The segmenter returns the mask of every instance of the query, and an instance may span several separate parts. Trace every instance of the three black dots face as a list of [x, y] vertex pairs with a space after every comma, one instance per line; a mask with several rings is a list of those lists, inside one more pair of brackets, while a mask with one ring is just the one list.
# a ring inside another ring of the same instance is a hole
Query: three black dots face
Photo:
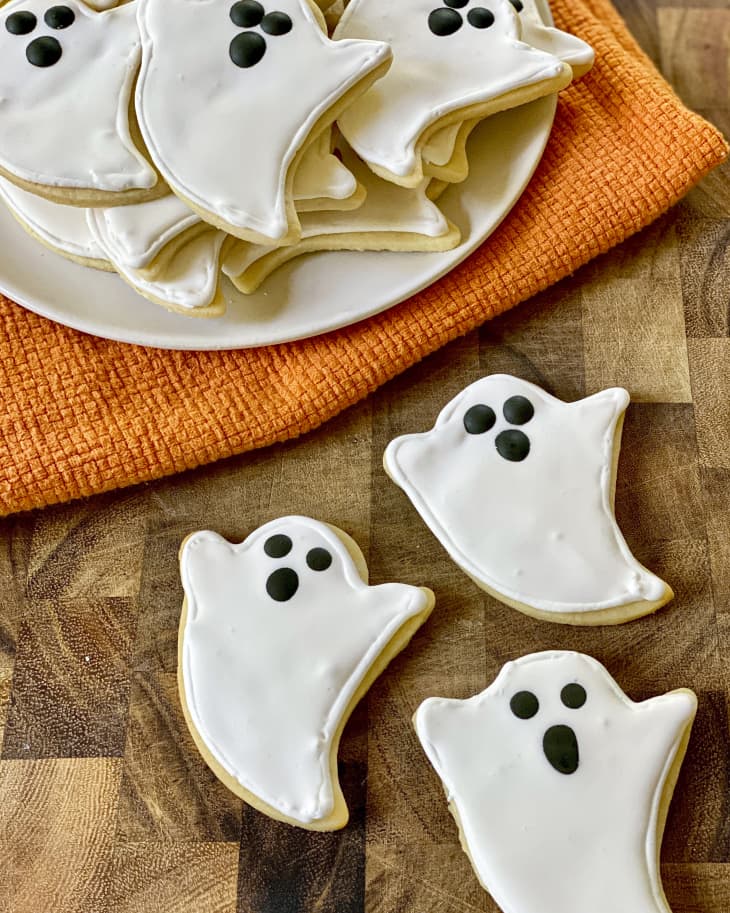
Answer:
[[[552, 767], [561, 774], [570, 775], [577, 771], [579, 764], [579, 752], [578, 739], [572, 727], [563, 724], [548, 726], [543, 735], [542, 745], [544, 755]], [[539, 700], [533, 692], [524, 690], [514, 694], [510, 700], [510, 709], [513, 715], [521, 720], [528, 720], [537, 716], [540, 708]], [[560, 694], [561, 703], [570, 710], [578, 710], [586, 704], [587, 696], [585, 688], [577, 682], [571, 682], [563, 687]]]
[[[299, 576], [295, 570], [289, 567], [284, 566], [275, 569], [269, 575], [266, 582], [266, 591], [270, 598], [277, 602], [287, 602], [295, 595], [299, 587]], [[264, 544], [264, 552], [271, 559], [281, 559], [288, 556], [294, 546], [290, 537], [284, 534], [277, 534], [268, 538]], [[307, 552], [305, 560], [308, 568], [315, 572], [323, 572], [329, 569], [332, 563], [332, 554], [324, 547], [314, 547]]]
[[[469, 5], [470, 0], [443, 0], [445, 6], [432, 11], [429, 16], [428, 25], [433, 34], [442, 37], [447, 37], [457, 32], [464, 24], [464, 15], [469, 26], [479, 30], [487, 29], [495, 23], [495, 15], [490, 9], [479, 6], [473, 7], [464, 13], [459, 12]], [[522, 0], [509, 0], [518, 13], [524, 9]]]
[[444, 0], [445, 6], [431, 12], [428, 19], [428, 25], [433, 34], [440, 37], [447, 37], [457, 32], [464, 24], [464, 15], [468, 24], [475, 29], [485, 29], [493, 25], [495, 18], [491, 10], [484, 7], [473, 7], [463, 13], [459, 11], [470, 5], [468, 0]]
[[232, 62], [240, 68], [250, 68], [260, 62], [266, 53], [267, 46], [265, 37], [261, 32], [273, 37], [285, 35], [291, 31], [293, 26], [291, 18], [284, 12], [274, 11], [266, 13], [263, 5], [257, 0], [239, 0], [230, 8], [230, 18], [234, 25], [246, 30], [235, 36], [231, 42], [229, 51]]
[[[42, 36], [31, 40], [26, 49], [26, 57], [29, 63], [40, 68], [46, 68], [57, 64], [61, 58], [63, 51], [61, 43], [55, 36]], [[37, 17], [34, 13], [27, 11], [18, 11], [9, 15], [5, 21], [6, 30], [13, 36], [26, 36], [32, 34], [38, 25]], [[56, 31], [61, 31], [71, 26], [75, 20], [75, 13], [70, 7], [63, 5], [57, 5], [49, 8], [44, 15], [44, 22], [47, 27]]]
[[[500, 456], [511, 462], [519, 462], [525, 459], [530, 451], [530, 441], [526, 434], [517, 428], [509, 428], [498, 433], [495, 439], [495, 446]], [[490, 405], [478, 404], [469, 408], [465, 414], [463, 421], [465, 429], [470, 435], [481, 435], [491, 430], [498, 418]], [[520, 426], [527, 424], [534, 417], [534, 408], [530, 400], [523, 396], [517, 395], [507, 399], [503, 405], [502, 411], [504, 418], [509, 424]]]

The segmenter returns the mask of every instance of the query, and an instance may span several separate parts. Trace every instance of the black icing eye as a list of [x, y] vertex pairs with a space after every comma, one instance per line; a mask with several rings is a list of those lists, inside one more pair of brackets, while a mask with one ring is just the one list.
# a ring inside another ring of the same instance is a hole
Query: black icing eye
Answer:
[[433, 34], [440, 37], [445, 37], [453, 34], [460, 29], [463, 23], [463, 19], [460, 13], [453, 9], [447, 8], [441, 8], [431, 12], [428, 19], [428, 25]]
[[587, 699], [587, 695], [585, 690], [579, 683], [570, 683], [563, 687], [561, 691], [561, 700], [564, 705], [571, 709], [579, 709], [584, 705]]
[[72, 9], [67, 6], [62, 5], [58, 5], [47, 10], [44, 16], [45, 23], [51, 28], [55, 30], [66, 29], [75, 22], [75, 15]]
[[539, 702], [536, 696], [530, 691], [519, 691], [510, 699], [510, 707], [513, 714], [520, 719], [525, 720], [532, 718], [538, 713], [539, 707]]
[[271, 573], [266, 582], [266, 590], [269, 596], [274, 600], [278, 602], [284, 602], [289, 600], [294, 596], [298, 589], [299, 583], [299, 579], [297, 574], [293, 569], [284, 567], [278, 569]]
[[477, 7], [468, 12], [467, 17], [469, 24], [478, 29], [484, 29], [489, 27], [494, 24], [495, 18], [493, 13], [488, 9]]
[[509, 398], [505, 401], [503, 408], [503, 414], [505, 419], [512, 424], [517, 425], [523, 425], [530, 421], [534, 415], [534, 408], [532, 404], [526, 397], [517, 395]]
[[500, 432], [495, 439], [496, 450], [505, 459], [512, 462], [519, 462], [523, 460], [528, 456], [530, 449], [530, 443], [528, 437], [521, 431], [513, 429], [511, 429]]
[[251, 32], [246, 32], [238, 35], [231, 41], [230, 48], [230, 55], [231, 59], [235, 65], [241, 68], [248, 68], [253, 66], [260, 62], [266, 51], [266, 43], [263, 37], [257, 33]]
[[292, 30], [292, 20], [286, 13], [280, 12], [273, 12], [265, 15], [261, 23], [261, 27], [264, 32], [273, 36], [278, 36], [286, 34]]
[[468, 4], [469, 0], [444, 0], [445, 5], [449, 7], [457, 9], [465, 7]]
[[240, 0], [231, 7], [230, 13], [230, 17], [234, 24], [240, 27], [249, 28], [257, 26], [262, 20], [265, 14], [264, 7], [256, 0]]
[[490, 430], [494, 425], [496, 421], [496, 416], [493, 410], [488, 406], [483, 404], [479, 404], [469, 408], [465, 414], [463, 421], [465, 429], [469, 434], [477, 435], [482, 434]]
[[32, 41], [28, 46], [26, 50], [26, 56], [28, 61], [33, 65], [42, 68], [53, 66], [61, 59], [62, 53], [62, 48], [57, 39], [50, 37], [41, 37]]
[[277, 534], [268, 538], [264, 544], [264, 551], [270, 558], [281, 558], [286, 556], [292, 550], [292, 541], [288, 536], [281, 534]]
[[7, 18], [5, 23], [7, 31], [14, 35], [26, 35], [32, 32], [35, 28], [37, 24], [37, 18], [32, 12], [20, 11], [12, 14]]
[[521, 0], [510, 0], [511, 3], [517, 12], [520, 13], [524, 8], [524, 6]]
[[319, 547], [311, 549], [306, 556], [306, 563], [311, 570], [318, 571], [325, 571], [332, 565], [332, 555], [327, 549]]

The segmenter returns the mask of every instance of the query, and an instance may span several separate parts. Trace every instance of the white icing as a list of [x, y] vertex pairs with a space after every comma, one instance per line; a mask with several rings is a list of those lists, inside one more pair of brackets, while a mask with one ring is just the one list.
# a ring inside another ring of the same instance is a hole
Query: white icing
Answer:
[[104, 253], [91, 235], [87, 225], [84, 210], [76, 207], [56, 204], [36, 195], [23, 190], [5, 179], [0, 178], [0, 198], [23, 225], [34, 235], [50, 247], [73, 257], [90, 260], [104, 260]]
[[143, 296], [177, 309], [194, 310], [208, 307], [213, 303], [219, 286], [221, 250], [226, 238], [225, 233], [212, 229], [194, 237], [178, 251], [162, 273], [151, 276], [113, 263], [119, 274]]
[[[135, 18], [135, 2], [99, 14], [75, 0], [63, 1], [75, 14], [75, 21], [65, 29], [53, 30], [44, 23], [44, 14], [49, 7], [47, 0], [16, 0], [0, 8], [0, 168], [23, 181], [55, 187], [112, 191], [152, 188], [157, 182], [156, 174], [131, 141], [128, 120], [130, 94], [139, 62], [139, 38]], [[53, 37], [61, 43], [62, 56], [56, 64], [46, 68], [30, 65], [25, 52], [31, 41], [41, 37]], [[8, 33], [5, 24], [9, 15], [17, 11], [34, 12], [39, 22], [31, 34], [20, 36]]]
[[[522, 0], [523, 8], [519, 15], [522, 41], [538, 49], [550, 53], [572, 67], [574, 78], [578, 78], [590, 69], [594, 61], [594, 50], [586, 43], [577, 37], [548, 25], [544, 21], [536, 0]], [[456, 123], [434, 133], [423, 147], [422, 154], [424, 160], [438, 166], [445, 166], [452, 158], [461, 124]]]
[[[479, 582], [508, 599], [537, 610], [555, 613], [583, 613], [662, 598], [668, 587], [639, 564], [632, 555], [615, 521], [613, 510], [612, 474], [616, 427], [630, 400], [624, 389], [609, 389], [574, 403], [564, 403], [524, 380], [505, 375], [490, 375], [467, 387], [442, 410], [431, 432], [403, 436], [392, 441], [385, 452], [385, 466], [456, 563]], [[517, 428], [528, 436], [530, 447], [527, 459], [513, 463], [499, 455], [494, 442], [500, 431]], [[478, 404], [489, 405], [496, 415], [495, 427], [483, 434], [467, 434], [463, 423], [467, 409]], [[502, 412], [504, 402], [514, 395], [526, 397], [534, 406], [534, 417], [522, 426], [509, 425]]]
[[392, 46], [394, 58], [389, 72], [340, 116], [338, 124], [349, 143], [364, 160], [393, 174], [404, 178], [416, 172], [418, 161], [416, 147], [425, 130], [445, 116], [468, 106], [492, 101], [515, 89], [551, 82], [563, 74], [564, 65], [555, 57], [530, 47], [519, 40], [519, 25], [516, 12], [507, 0], [494, 0], [488, 6], [496, 18], [492, 26], [485, 29], [474, 28], [466, 22], [467, 8], [458, 11], [464, 18], [464, 25], [451, 36], [437, 36], [428, 28], [429, 15], [435, 8], [434, 0], [352, 0], [335, 30], [334, 38], [366, 38], [384, 40]]
[[156, 200], [140, 204], [88, 210], [89, 228], [99, 244], [107, 253], [110, 260], [116, 265], [126, 270], [142, 269], [148, 266], [167, 244], [182, 233], [200, 222], [200, 218], [183, 202], [176, 196], [170, 194]]
[[519, 15], [522, 27], [522, 40], [529, 45], [554, 55], [571, 67], [575, 78], [582, 76], [592, 67], [595, 57], [593, 48], [578, 37], [549, 25], [544, 22], [536, 0], [522, 0], [523, 8]]
[[[240, 545], [233, 545], [212, 532], [197, 532], [183, 546], [180, 569], [188, 607], [187, 622], [182, 633], [182, 671], [186, 702], [195, 728], [216, 761], [247, 790], [284, 815], [306, 824], [328, 817], [334, 806], [329, 758], [338, 727], [366, 673], [405, 622], [428, 609], [428, 596], [419, 588], [393, 583], [370, 587], [363, 582], [347, 549], [329, 527], [305, 517], [287, 517], [262, 526]], [[270, 573], [285, 566], [298, 574], [299, 588], [289, 601], [276, 602], [267, 594], [266, 583]], [[263, 545], [270, 536], [287, 535], [294, 546], [284, 558], [267, 557]], [[313, 571], [305, 561], [311, 548], [325, 548], [334, 559], [327, 570]]]
[[462, 122], [457, 122], [435, 132], [423, 147], [422, 154], [424, 160], [438, 166], [445, 166], [452, 158], [459, 132], [462, 126]]
[[[140, 125], [151, 155], [172, 189], [197, 208], [225, 222], [234, 231], [255, 232], [277, 241], [289, 232], [286, 192], [288, 168], [315, 126], [344, 94], [390, 57], [389, 49], [382, 43], [354, 41], [332, 42], [325, 36], [307, 0], [279, 0], [275, 9], [290, 16], [294, 27], [285, 35], [265, 37], [266, 51], [260, 62], [244, 70], [231, 61], [228, 45], [242, 30], [230, 21], [231, 0], [142, 0], [138, 11], [143, 45], [143, 64], [137, 87], [137, 108]], [[263, 34], [259, 28], [248, 31]]]
[[[298, 254], [312, 250], [311, 239], [322, 238], [322, 248], [326, 248], [328, 241], [339, 236], [352, 236], [352, 249], [369, 249], [368, 236], [378, 236], [378, 244], [384, 249], [388, 248], [388, 235], [394, 236], [390, 244], [399, 245], [396, 236], [406, 233], [432, 238], [442, 237], [452, 228], [438, 207], [426, 197], [427, 178], [416, 188], [404, 188], [378, 178], [350, 152], [342, 153], [347, 166], [366, 190], [367, 195], [363, 204], [355, 210], [347, 212], [327, 211], [301, 214], [301, 239], [299, 243], [283, 249], [289, 259]], [[222, 268], [225, 275], [234, 278], [242, 275], [254, 264], [271, 253], [270, 247], [242, 242], [234, 244], [223, 259]]]
[[[418, 736], [460, 820], [466, 847], [479, 879], [505, 913], [669, 913], [658, 870], [657, 834], [664, 785], [696, 710], [696, 697], [687, 690], [675, 691], [637, 704], [626, 697], [605, 669], [589, 656], [568, 652], [550, 652], [530, 655], [507, 664], [490, 687], [469, 700], [427, 699], [414, 717]], [[570, 726], [576, 737], [580, 761], [574, 773], [560, 773], [547, 760], [542, 748], [545, 731], [553, 725]], [[530, 719], [519, 719], [510, 710], [510, 700], [519, 691], [529, 691], [539, 699], [539, 711]], [[572, 682], [586, 689], [584, 706], [571, 710], [561, 702], [561, 689]]]
[[352, 174], [330, 150], [331, 131], [327, 130], [305, 152], [295, 174], [293, 192], [295, 201], [299, 202], [320, 199], [345, 200], [353, 196], [357, 190], [357, 182]]

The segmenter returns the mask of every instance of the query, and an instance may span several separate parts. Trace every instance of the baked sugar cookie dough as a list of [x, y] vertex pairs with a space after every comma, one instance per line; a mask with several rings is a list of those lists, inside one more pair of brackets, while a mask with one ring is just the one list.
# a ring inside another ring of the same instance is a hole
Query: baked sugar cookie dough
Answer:
[[521, 29], [518, 16], [509, 0], [494, 0], [488, 9], [466, 2], [438, 7], [432, 0], [351, 0], [334, 32], [335, 39], [366, 38], [386, 41], [393, 49], [393, 63], [388, 73], [339, 116], [338, 127], [357, 154], [380, 176], [402, 186], [418, 186], [423, 177], [422, 150], [433, 133], [454, 123], [489, 116], [558, 91], [571, 82], [572, 70], [555, 56], [535, 49], [519, 40]]
[[520, 913], [671, 913], [661, 883], [659, 856], [668, 809], [686, 750], [698, 701], [692, 691], [681, 689], [637, 703], [629, 699], [599, 662], [579, 653], [554, 651], [529, 655], [507, 664], [490, 687], [468, 700], [429, 698], [417, 710], [413, 722], [426, 755], [442, 781], [465, 850], [479, 880], [503, 911]]
[[20, 187], [61, 204], [84, 206], [116, 205], [146, 200], [165, 192], [156, 172], [136, 146], [129, 114], [131, 94], [140, 59], [135, 2], [100, 13], [75, 0], [54, 6], [43, 0], [13, 0], [0, 7], [0, 174]]
[[322, 14], [303, 0], [278, 0], [274, 10], [251, 0], [143, 0], [138, 18], [142, 39], [142, 66], [136, 90], [136, 106], [139, 123], [148, 151], [170, 188], [206, 221], [243, 240], [265, 244], [292, 244], [300, 233], [293, 192], [294, 177], [306, 149], [358, 95], [384, 74], [390, 64], [391, 52], [385, 43], [354, 40], [332, 42], [322, 30]]
[[398, 437], [389, 444], [384, 454], [385, 471], [407, 494], [419, 514], [459, 567], [493, 597], [535, 618], [564, 624], [581, 625], [617, 624], [652, 613], [673, 597], [671, 588], [634, 559], [614, 517], [614, 498], [622, 422], [630, 397], [623, 388], [608, 389], [574, 403], [562, 402], [531, 383], [506, 375], [491, 375], [477, 381], [458, 394], [440, 413], [431, 431]]
[[449, 221], [426, 195], [426, 179], [418, 189], [403, 188], [380, 179], [359, 161], [350, 150], [343, 150], [344, 162], [366, 191], [364, 203], [354, 212], [327, 212], [303, 214], [301, 218], [302, 236], [298, 243], [286, 247], [274, 248], [238, 242], [232, 245], [222, 263], [223, 271], [240, 291], [246, 294], [253, 293], [271, 273], [285, 263], [301, 255], [324, 250], [395, 251], [444, 251], [459, 246], [461, 235], [459, 229]]
[[264, 525], [237, 546], [210, 532], [197, 532], [184, 541], [181, 551], [181, 573], [185, 596], [179, 636], [178, 682], [185, 718], [198, 748], [209, 766], [228, 788], [253, 807], [275, 819], [311, 830], [336, 830], [347, 824], [348, 812], [337, 776], [337, 751], [342, 731], [354, 707], [394, 656], [404, 648], [431, 611], [435, 599], [429, 590], [393, 583], [367, 586], [367, 569], [361, 551], [351, 538], [336, 528], [305, 517], [286, 517]]

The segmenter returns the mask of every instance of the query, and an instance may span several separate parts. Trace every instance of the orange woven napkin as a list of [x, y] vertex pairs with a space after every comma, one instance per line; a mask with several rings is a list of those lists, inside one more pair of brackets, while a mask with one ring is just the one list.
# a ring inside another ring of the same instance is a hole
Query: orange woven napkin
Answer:
[[177, 353], [111, 343], [58, 326], [0, 297], [0, 515], [139, 483], [302, 434], [335, 415], [435, 349], [547, 287], [656, 219], [728, 154], [722, 135], [698, 116], [686, 110], [635, 43], [608, 0], [552, 0], [557, 25], [586, 39], [597, 51], [593, 72], [561, 94], [556, 122], [544, 159], [523, 197], [495, 235], [463, 265], [433, 287], [378, 317], [312, 340], [242, 352]]

